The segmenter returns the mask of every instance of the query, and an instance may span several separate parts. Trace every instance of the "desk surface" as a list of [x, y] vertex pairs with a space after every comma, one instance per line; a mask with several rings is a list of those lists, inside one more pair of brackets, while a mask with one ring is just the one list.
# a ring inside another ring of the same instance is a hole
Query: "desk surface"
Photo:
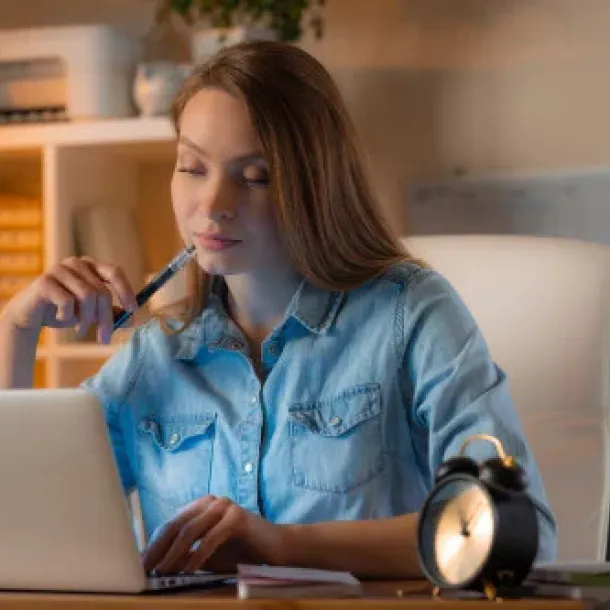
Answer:
[[[250, 608], [260, 610], [349, 610], [385, 610], [404, 609], [409, 610], [439, 608], [443, 610], [483, 610], [487, 608], [498, 608], [497, 602], [474, 600], [436, 599], [432, 597], [430, 586], [424, 582], [372, 582], [364, 584], [364, 597], [356, 599], [334, 599], [270, 600], [258, 599], [243, 601], [236, 598], [235, 587], [217, 587], [205, 590], [187, 590], [180, 592], [126, 596], [122, 595], [104, 595], [25, 593], [0, 592], [0, 610], [9, 610], [132, 610], [147, 609], [159, 610], [203, 608], [207, 610], [226, 610]], [[535, 600], [504, 600], [499, 608], [506, 610], [581, 610], [591, 606], [579, 601], [539, 599]]]

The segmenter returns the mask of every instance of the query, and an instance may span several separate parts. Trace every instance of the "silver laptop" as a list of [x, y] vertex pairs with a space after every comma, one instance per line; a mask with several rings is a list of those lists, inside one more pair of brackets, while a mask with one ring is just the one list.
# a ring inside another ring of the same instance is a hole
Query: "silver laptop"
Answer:
[[0, 390], [0, 589], [133, 593], [177, 587], [208, 584], [225, 580], [231, 576], [208, 573], [162, 577], [151, 577], [144, 573], [128, 502], [124, 496], [101, 408], [93, 394], [81, 389], [51, 390]]

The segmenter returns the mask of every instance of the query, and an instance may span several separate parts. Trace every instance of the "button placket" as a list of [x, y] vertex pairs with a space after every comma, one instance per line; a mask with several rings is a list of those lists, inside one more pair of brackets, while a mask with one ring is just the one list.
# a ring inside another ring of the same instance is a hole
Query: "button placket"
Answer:
[[238, 500], [241, 505], [250, 510], [260, 512], [258, 499], [258, 470], [257, 466], [260, 454], [261, 433], [260, 414], [260, 388], [257, 388], [257, 392], [250, 395], [247, 401], [246, 413], [240, 427], [240, 472], [238, 476]]

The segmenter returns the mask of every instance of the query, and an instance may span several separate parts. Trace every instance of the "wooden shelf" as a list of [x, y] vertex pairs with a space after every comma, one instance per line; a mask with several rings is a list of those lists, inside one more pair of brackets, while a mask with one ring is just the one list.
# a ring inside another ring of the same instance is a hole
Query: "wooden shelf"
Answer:
[[[140, 286], [147, 274], [158, 270], [174, 256], [181, 243], [174, 221], [169, 188], [175, 160], [175, 133], [170, 117], [134, 117], [46, 124], [0, 125], [0, 192], [35, 197], [42, 202], [42, 218], [43, 268], [47, 269], [77, 252], [74, 229], [74, 213], [83, 206], [93, 205], [100, 207], [130, 209], [135, 233], [131, 242], [133, 250], [126, 248], [122, 255], [126, 272], [131, 271], [133, 286]], [[36, 353], [37, 385], [52, 388], [73, 386], [96, 372], [103, 362], [114, 355], [124, 341], [117, 339], [112, 345], [95, 344], [94, 339], [75, 342], [68, 340], [60, 333], [50, 332], [39, 345]]]

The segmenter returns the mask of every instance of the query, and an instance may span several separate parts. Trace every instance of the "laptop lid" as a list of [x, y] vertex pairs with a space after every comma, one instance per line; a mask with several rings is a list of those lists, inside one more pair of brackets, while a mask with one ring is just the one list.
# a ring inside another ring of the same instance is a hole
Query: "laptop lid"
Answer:
[[1, 492], [0, 547], [0, 589], [92, 591], [103, 592], [138, 592], [144, 589], [146, 580], [135, 538], [128, 503], [121, 486], [101, 407], [93, 394], [81, 389], [27, 390], [0, 390], [0, 488]]

